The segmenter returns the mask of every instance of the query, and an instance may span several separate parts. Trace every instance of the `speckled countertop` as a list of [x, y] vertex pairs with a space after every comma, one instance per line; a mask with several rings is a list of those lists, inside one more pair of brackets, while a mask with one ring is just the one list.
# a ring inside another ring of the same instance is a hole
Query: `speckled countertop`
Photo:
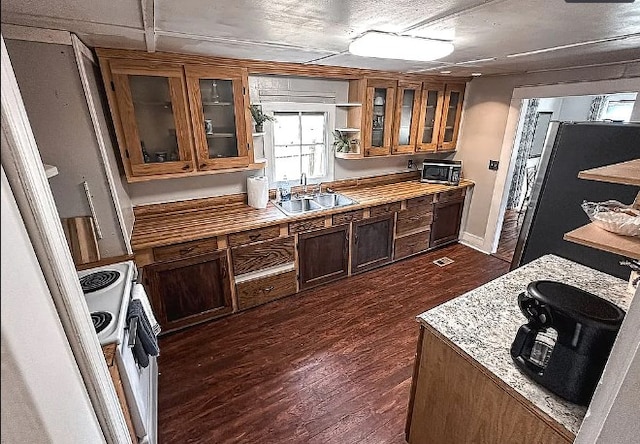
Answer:
[[626, 291], [626, 282], [620, 279], [553, 255], [546, 255], [459, 297], [417, 316], [419, 322], [429, 325], [504, 382], [572, 433], [577, 434], [587, 409], [570, 403], [549, 392], [520, 372], [513, 362], [510, 353], [511, 344], [519, 327], [527, 321], [517, 305], [517, 297], [531, 281], [545, 279], [560, 281], [586, 290], [614, 303], [626, 311], [634, 295]]

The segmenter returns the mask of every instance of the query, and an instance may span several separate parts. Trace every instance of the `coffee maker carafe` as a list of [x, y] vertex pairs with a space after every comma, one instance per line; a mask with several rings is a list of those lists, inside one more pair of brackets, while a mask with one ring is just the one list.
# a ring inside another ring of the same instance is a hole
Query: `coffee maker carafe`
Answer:
[[511, 355], [516, 365], [533, 380], [564, 399], [582, 405], [588, 405], [605, 365], [621, 324], [624, 318], [625, 312], [615, 305], [586, 291], [558, 282], [542, 280], [529, 283], [527, 291], [518, 295], [518, 303], [522, 313], [528, 318], [528, 323], [520, 327], [511, 348]]

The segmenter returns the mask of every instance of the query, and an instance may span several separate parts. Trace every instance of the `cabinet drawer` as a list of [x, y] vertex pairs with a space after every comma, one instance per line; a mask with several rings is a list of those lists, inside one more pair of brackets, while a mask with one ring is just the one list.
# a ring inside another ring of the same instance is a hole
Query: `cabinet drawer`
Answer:
[[401, 207], [401, 202], [393, 202], [387, 204], [374, 207], [370, 208], [370, 217], [374, 217], [388, 213], [400, 211]]
[[438, 194], [438, 201], [440, 202], [458, 199], [461, 198], [465, 196], [465, 188], [462, 188], [458, 189], [442, 192]]
[[426, 230], [418, 233], [406, 236], [401, 238], [397, 238], [395, 242], [394, 259], [395, 260], [401, 259], [426, 250], [429, 248], [430, 236], [430, 230]]
[[325, 224], [325, 219], [326, 218], [322, 217], [317, 218], [299, 221], [289, 223], [289, 234], [294, 234], [300, 232], [309, 231], [317, 229], [324, 228]]
[[278, 224], [274, 226], [267, 227], [236, 233], [228, 234], [228, 243], [230, 247], [247, 244], [249, 243], [276, 238], [280, 236], [280, 228]]
[[238, 275], [262, 269], [273, 266], [285, 264], [294, 261], [294, 237], [290, 236], [269, 241], [238, 247], [232, 248], [232, 254], [234, 270], [234, 274]]
[[217, 238], [210, 238], [188, 242], [162, 247], [153, 248], [153, 256], [156, 261], [167, 261], [205, 254], [217, 250]]
[[333, 225], [337, 225], [346, 224], [352, 221], [355, 221], [363, 219], [363, 210], [355, 210], [339, 214], [333, 215], [332, 221]]
[[428, 229], [433, 221], [432, 205], [429, 205], [428, 209], [419, 207], [406, 210], [399, 212], [396, 224], [396, 235], [401, 236], [409, 232], [421, 229]]
[[276, 299], [282, 297], [296, 293], [296, 271], [294, 270], [289, 272], [265, 277], [243, 282], [236, 285], [239, 309], [244, 309], [265, 303]]
[[420, 207], [428, 206], [433, 203], [434, 197], [434, 195], [428, 195], [424, 196], [421, 196], [416, 198], [408, 199], [407, 201], [406, 208], [408, 209]]

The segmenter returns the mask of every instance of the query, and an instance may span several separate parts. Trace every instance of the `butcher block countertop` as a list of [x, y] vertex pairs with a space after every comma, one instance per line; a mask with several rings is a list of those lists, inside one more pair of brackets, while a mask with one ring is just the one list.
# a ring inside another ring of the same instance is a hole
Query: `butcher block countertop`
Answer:
[[138, 250], [196, 240], [274, 225], [346, 212], [437, 193], [474, 186], [472, 181], [464, 180], [457, 186], [451, 186], [421, 183], [417, 179], [398, 182], [341, 188], [336, 191], [356, 201], [357, 204], [293, 216], [287, 216], [270, 202], [265, 209], [257, 209], [231, 199], [224, 205], [212, 205], [205, 199], [148, 206], [152, 210], [140, 210], [136, 207], [136, 218], [132, 238], [133, 250]]

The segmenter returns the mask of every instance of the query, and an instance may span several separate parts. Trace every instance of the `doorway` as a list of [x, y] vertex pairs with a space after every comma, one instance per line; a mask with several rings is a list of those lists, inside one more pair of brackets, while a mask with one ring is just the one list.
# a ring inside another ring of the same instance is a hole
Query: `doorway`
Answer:
[[548, 139], [551, 121], [629, 121], [637, 93], [621, 93], [619, 94], [575, 96], [525, 99], [521, 101], [520, 115], [511, 156], [512, 167], [505, 183], [505, 188], [501, 193], [508, 192], [505, 206], [502, 210], [502, 223], [496, 252], [492, 255], [511, 264], [525, 215], [530, 202], [534, 184], [539, 170], [539, 163], [545, 148], [554, 142]]

